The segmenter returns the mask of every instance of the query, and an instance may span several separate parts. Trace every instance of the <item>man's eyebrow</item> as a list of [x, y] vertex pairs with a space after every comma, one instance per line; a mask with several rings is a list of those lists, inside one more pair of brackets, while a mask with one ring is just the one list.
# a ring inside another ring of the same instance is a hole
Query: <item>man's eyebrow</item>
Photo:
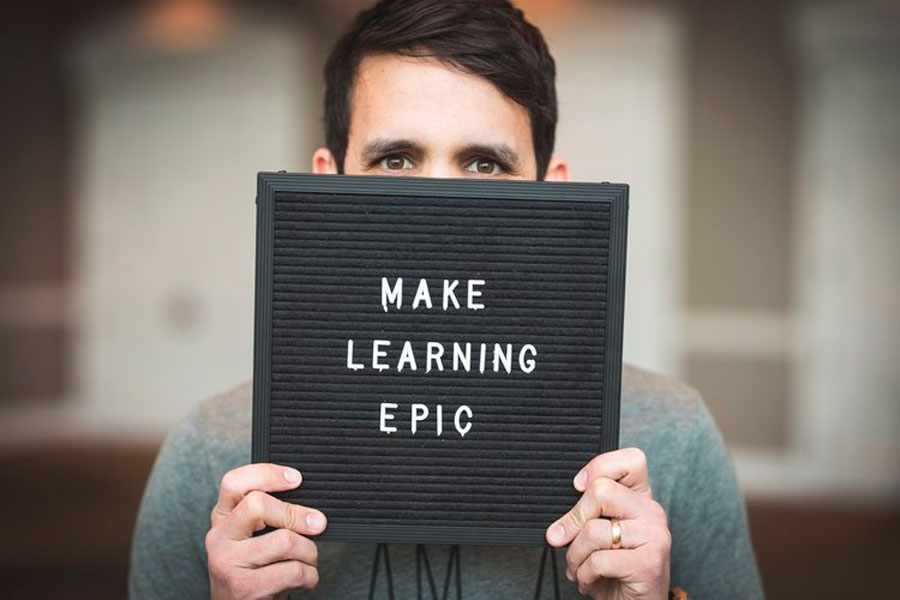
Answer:
[[406, 152], [420, 155], [424, 153], [423, 146], [414, 140], [401, 138], [395, 139], [382, 138], [373, 140], [367, 143], [363, 148], [361, 154], [362, 162], [369, 162], [383, 157], [386, 155], [399, 152]]
[[507, 169], [513, 172], [518, 172], [521, 168], [521, 159], [518, 153], [511, 147], [503, 142], [496, 144], [470, 144], [465, 146], [458, 151], [457, 155], [464, 158], [475, 157], [482, 157], [494, 160]]

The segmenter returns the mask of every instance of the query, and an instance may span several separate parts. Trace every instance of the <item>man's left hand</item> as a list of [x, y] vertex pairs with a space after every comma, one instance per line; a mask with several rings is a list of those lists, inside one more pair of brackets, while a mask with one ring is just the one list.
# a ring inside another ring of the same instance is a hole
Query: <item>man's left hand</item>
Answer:
[[[664, 508], [652, 498], [645, 453], [636, 448], [627, 448], [596, 456], [575, 478], [574, 487], [584, 494], [572, 509], [548, 528], [546, 535], [551, 546], [560, 547], [570, 544], [566, 557], [568, 579], [578, 584], [580, 592], [595, 599], [664, 599], [668, 597], [671, 539]], [[619, 545], [614, 544], [614, 533], [619, 533]]]

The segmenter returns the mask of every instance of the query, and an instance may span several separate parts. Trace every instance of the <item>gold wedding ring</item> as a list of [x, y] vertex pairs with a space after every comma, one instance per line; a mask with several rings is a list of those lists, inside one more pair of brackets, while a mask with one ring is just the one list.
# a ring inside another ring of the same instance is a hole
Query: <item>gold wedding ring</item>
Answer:
[[611, 549], [619, 549], [621, 546], [621, 530], [620, 521], [614, 518], [610, 520], [612, 538], [612, 542]]

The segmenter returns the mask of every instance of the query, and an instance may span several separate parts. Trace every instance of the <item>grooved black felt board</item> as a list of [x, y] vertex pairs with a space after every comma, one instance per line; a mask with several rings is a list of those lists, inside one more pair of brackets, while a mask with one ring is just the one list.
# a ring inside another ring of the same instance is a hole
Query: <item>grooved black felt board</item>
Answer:
[[324, 511], [329, 523], [323, 539], [419, 543], [544, 544], [544, 529], [578, 500], [571, 479], [592, 456], [617, 447], [619, 412], [627, 208], [627, 185], [388, 178], [261, 173], [258, 182], [258, 211], [252, 460], [296, 466], [304, 475], [302, 486], [279, 497]]

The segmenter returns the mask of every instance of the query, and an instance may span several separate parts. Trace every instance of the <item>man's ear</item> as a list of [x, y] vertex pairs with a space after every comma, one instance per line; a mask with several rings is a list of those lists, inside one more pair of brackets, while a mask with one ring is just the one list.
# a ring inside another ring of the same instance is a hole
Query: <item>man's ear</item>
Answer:
[[544, 179], [546, 181], [566, 182], [571, 180], [568, 164], [565, 160], [557, 156], [551, 156]]
[[333, 154], [327, 147], [319, 147], [314, 153], [312, 159], [312, 172], [315, 174], [338, 174], [337, 164]]

